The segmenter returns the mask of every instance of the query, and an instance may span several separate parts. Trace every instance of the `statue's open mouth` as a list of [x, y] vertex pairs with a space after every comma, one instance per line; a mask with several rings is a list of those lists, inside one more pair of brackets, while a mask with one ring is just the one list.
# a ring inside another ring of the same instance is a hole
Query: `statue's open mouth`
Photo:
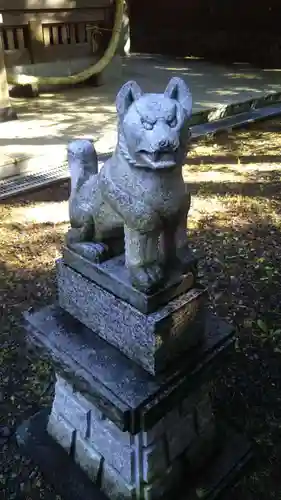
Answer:
[[164, 169], [171, 168], [175, 167], [177, 163], [176, 160], [176, 152], [172, 151], [166, 151], [160, 152], [162, 151], [151, 152], [143, 151], [139, 151], [139, 154], [145, 166], [155, 169]]

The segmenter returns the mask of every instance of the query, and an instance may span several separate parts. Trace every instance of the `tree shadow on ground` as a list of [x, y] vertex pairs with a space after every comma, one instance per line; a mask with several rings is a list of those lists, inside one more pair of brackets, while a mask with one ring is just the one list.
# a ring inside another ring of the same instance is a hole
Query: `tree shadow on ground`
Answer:
[[280, 117], [270, 121], [264, 121], [256, 122], [232, 131], [231, 130], [220, 132], [212, 136], [208, 136], [195, 141], [192, 145], [190, 153], [187, 158], [187, 165], [195, 171], [199, 171], [212, 169], [227, 172], [229, 168], [233, 175], [236, 171], [243, 174], [243, 168], [254, 168], [256, 165], [256, 170], [269, 169], [272, 163], [272, 170], [277, 170], [280, 163], [281, 139], [280, 133], [281, 125]]
[[281, 404], [280, 390], [281, 386], [281, 365], [280, 361], [281, 343], [281, 244], [280, 227], [268, 222], [261, 215], [245, 227], [235, 227], [235, 223], [221, 221], [219, 217], [201, 219], [199, 226], [190, 235], [192, 246], [204, 249], [206, 257], [201, 264], [202, 279], [210, 287], [210, 301], [220, 315], [234, 323], [237, 330], [237, 339], [234, 352], [228, 355], [223, 365], [218, 369], [215, 387], [215, 401], [218, 414], [227, 418], [254, 440], [256, 457], [255, 470], [241, 481], [227, 496], [233, 500], [239, 497], [244, 500], [255, 499], [279, 498], [280, 482], [278, 472], [281, 460], [280, 434]]
[[[186, 183], [192, 194], [207, 197], [217, 196], [223, 198], [227, 203], [227, 198], [233, 196], [239, 196], [255, 198], [263, 198], [268, 200], [275, 199], [280, 203], [280, 187], [281, 171], [277, 170], [255, 170], [251, 172], [243, 172], [244, 169], [234, 172], [230, 169], [219, 171], [216, 176], [212, 175], [213, 180], [208, 181], [204, 181], [204, 175], [198, 177], [198, 182], [189, 182], [189, 167], [187, 164], [185, 179], [186, 179]], [[240, 181], [229, 180], [222, 177], [219, 172], [231, 174], [231, 178], [240, 176]], [[217, 171], [214, 166], [214, 170], [209, 170], [213, 173]]]
[[[204, 250], [205, 255], [200, 266], [201, 280], [207, 284], [210, 290], [210, 305], [223, 317], [235, 324], [238, 334], [235, 351], [230, 353], [216, 373], [214, 396], [217, 413], [232, 422], [256, 441], [257, 469], [244, 479], [232, 491], [227, 493], [227, 498], [249, 500], [252, 494], [261, 500], [272, 498], [280, 491], [276, 481], [272, 482], [281, 465], [281, 446], [278, 442], [281, 413], [281, 387], [280, 366], [281, 338], [278, 327], [281, 323], [281, 238], [279, 228], [263, 223], [259, 219], [245, 229], [241, 228], [237, 231], [228, 226], [223, 226], [208, 218], [201, 221], [200, 226], [189, 234], [193, 248]], [[4, 402], [1, 406], [1, 421], [13, 427], [42, 406], [50, 403], [52, 396], [53, 370], [47, 363], [25, 354], [21, 314], [29, 307], [43, 307], [55, 297], [55, 276], [51, 255], [49, 268], [24, 268], [21, 264], [12, 267], [6, 261], [0, 264], [1, 288], [3, 292], [1, 331], [1, 377]], [[31, 471], [30, 467], [24, 460], [15, 458], [13, 442], [8, 442], [3, 449], [5, 463], [1, 465], [7, 478], [6, 489], [12, 492], [20, 491], [20, 484], [25, 480], [24, 491], [35, 498], [37, 488], [33, 480], [28, 477], [26, 471]], [[266, 326], [263, 330], [257, 325], [260, 318]], [[60, 236], [50, 236], [50, 245], [54, 237], [59, 244]]]
[[[233, 423], [255, 441], [256, 466], [237, 486], [227, 493], [228, 500], [242, 500], [279, 498], [280, 488], [281, 444], [280, 439], [281, 405], [281, 333], [281, 231], [274, 217], [264, 211], [266, 199], [260, 210], [253, 210], [251, 205], [238, 205], [231, 195], [225, 213], [202, 214], [188, 230], [191, 247], [204, 254], [199, 267], [201, 281], [208, 286], [210, 294], [210, 308], [235, 325], [237, 332], [235, 350], [229, 354], [217, 371], [214, 386], [214, 401], [217, 414]], [[3, 211], [0, 229], [2, 237], [2, 261], [0, 266], [1, 312], [1, 353], [0, 372], [2, 400], [0, 414], [0, 422], [13, 428], [27, 416], [43, 405], [50, 404], [52, 397], [53, 371], [51, 366], [39, 359], [25, 355], [22, 313], [30, 307], [42, 307], [54, 300], [56, 289], [54, 264], [62, 242], [64, 226], [47, 224], [15, 225], [11, 222], [2, 220], [6, 217]], [[20, 498], [20, 494], [35, 500], [41, 488], [45, 499], [54, 499], [43, 480], [29, 463], [15, 452], [14, 442], [10, 439], [2, 448], [0, 469], [5, 479], [4, 488], [9, 498]], [[68, 193], [66, 184], [30, 194], [20, 199], [29, 204], [65, 199]], [[14, 198], [10, 206], [17, 206]], [[40, 477], [40, 487], [36, 484]]]
[[[239, 164], [243, 165], [257, 163], [255, 164], [268, 163], [280, 163], [281, 159], [281, 154], [268, 154], [270, 155], [262, 154], [258, 154], [244, 155], [238, 154], [237, 157], [233, 151], [233, 155], [220, 155], [212, 154], [212, 156], [206, 155], [199, 155], [191, 160], [193, 166], [194, 165], [199, 166], [207, 162], [212, 165], [220, 164], [227, 165], [237, 165], [237, 160], [239, 157]], [[276, 146], [276, 150], [280, 153], [280, 146]]]
[[[10, 207], [25, 207], [31, 205], [35, 203], [50, 202], [50, 203], [67, 201], [69, 197], [70, 191], [70, 184], [69, 180], [68, 181], [56, 183], [42, 190], [37, 189], [27, 193], [23, 193], [9, 198], [8, 202]], [[4, 200], [0, 200], [0, 206], [7, 205], [7, 199], [2, 199]]]
[[88, 138], [92, 139], [99, 153], [105, 154], [111, 151], [115, 145], [116, 129], [116, 113], [114, 105], [114, 97], [98, 95], [88, 88], [83, 90], [83, 95], [78, 95], [70, 89], [65, 94], [47, 94], [34, 101], [18, 100], [16, 106], [19, 120], [13, 124], [9, 123], [1, 130], [0, 147], [3, 156], [8, 158], [8, 163], [12, 163], [11, 159], [18, 163], [23, 159], [43, 156], [53, 164], [57, 158], [58, 164], [62, 164], [65, 160], [66, 145], [76, 138]]
[[[255, 162], [270, 161], [277, 161], [274, 160], [276, 152], [280, 153], [281, 147], [281, 136], [280, 138], [281, 123], [280, 118], [275, 118], [274, 120], [268, 121], [257, 121], [241, 127], [236, 131], [221, 132], [216, 135], [215, 142], [218, 147], [218, 149], [225, 153], [230, 153], [237, 157], [243, 158], [245, 154], [245, 161], [250, 162], [252, 158]], [[247, 151], [250, 147], [252, 150], [252, 155], [251, 153], [247, 159]], [[280, 158], [280, 154], [277, 153], [277, 158]]]

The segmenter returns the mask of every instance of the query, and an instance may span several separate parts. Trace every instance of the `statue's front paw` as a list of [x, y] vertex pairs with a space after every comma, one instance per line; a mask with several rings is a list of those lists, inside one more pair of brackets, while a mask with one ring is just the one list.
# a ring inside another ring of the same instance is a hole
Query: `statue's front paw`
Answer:
[[154, 288], [156, 289], [160, 287], [163, 283], [164, 279], [164, 274], [163, 269], [159, 264], [155, 263], [151, 265], [146, 267], [146, 271], [148, 274], [150, 278], [151, 283], [152, 283]]
[[90, 261], [98, 263], [102, 262], [108, 258], [109, 251], [108, 246], [102, 243], [88, 242], [82, 242], [78, 243], [73, 243], [68, 245], [70, 249]]
[[164, 277], [163, 272], [161, 268], [158, 264], [153, 264], [152, 266], [143, 267], [137, 266], [130, 268], [130, 274], [132, 283], [134, 287], [143, 292], [147, 294], [151, 294], [159, 288], [163, 282]]

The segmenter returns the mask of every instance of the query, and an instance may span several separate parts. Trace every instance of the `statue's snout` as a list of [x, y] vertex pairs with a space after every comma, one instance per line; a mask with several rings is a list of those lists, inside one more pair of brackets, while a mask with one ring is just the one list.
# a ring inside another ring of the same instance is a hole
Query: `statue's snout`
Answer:
[[158, 141], [157, 150], [160, 152], [174, 152], [178, 149], [179, 145], [179, 141], [175, 138], [173, 139], [166, 137], [168, 138], [162, 138]]

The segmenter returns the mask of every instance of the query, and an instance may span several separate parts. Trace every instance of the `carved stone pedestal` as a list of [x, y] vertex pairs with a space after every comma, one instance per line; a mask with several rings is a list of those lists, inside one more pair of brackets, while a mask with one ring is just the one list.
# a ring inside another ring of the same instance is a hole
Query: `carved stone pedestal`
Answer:
[[[58, 297], [60, 306], [92, 330], [94, 335], [99, 335], [145, 369], [152, 374], [157, 374], [168, 368], [177, 358], [182, 356], [184, 352], [201, 342], [204, 336], [205, 326], [205, 313], [206, 291], [200, 284], [196, 283], [196, 272], [194, 268], [194, 257], [190, 259], [192, 272], [188, 272], [181, 282], [174, 275], [174, 280], [153, 296], [146, 297], [131, 286], [126, 278], [124, 263], [124, 256], [110, 259], [103, 264], [93, 264], [72, 252], [71, 260], [68, 252], [66, 258], [57, 262]], [[141, 312], [146, 308], [153, 310], [149, 313]], [[92, 273], [86, 271], [92, 268]]]
[[57, 262], [58, 305], [25, 315], [29, 346], [39, 349], [39, 356], [46, 356], [53, 364], [57, 378], [51, 412], [37, 415], [18, 430], [18, 441], [24, 451], [37, 461], [61, 494], [68, 500], [155, 500], [177, 498], [184, 500], [213, 499], [225, 487], [248, 458], [249, 447], [237, 434], [233, 437], [217, 421], [213, 413], [209, 391], [215, 364], [219, 363], [224, 352], [233, 346], [234, 334], [231, 326], [208, 312], [206, 291], [197, 280], [197, 259], [189, 249], [186, 231], [186, 219], [190, 204], [190, 195], [186, 189], [181, 171], [188, 145], [189, 130], [188, 125], [192, 104], [189, 90], [180, 78], [172, 78], [163, 95], [143, 94], [136, 82], [129, 82], [120, 89], [116, 101], [119, 124], [117, 150], [99, 171], [95, 151], [90, 141], [79, 140], [69, 145], [68, 154], [71, 177], [71, 191], [69, 207], [71, 228], [67, 234], [63, 258]]
[[[81, 467], [76, 464], [71, 455], [46, 432], [49, 415], [49, 410], [42, 410], [20, 426], [17, 431], [17, 440], [22, 452], [39, 465], [43, 473], [55, 487], [56, 491], [66, 500], [109, 500], [100, 488], [98, 482], [93, 483]], [[248, 442], [242, 436], [222, 425], [220, 429], [220, 437], [224, 445], [206, 462], [206, 466], [191, 477], [186, 475], [185, 480], [173, 488], [173, 492], [166, 495], [166, 499], [177, 498], [181, 500], [212, 500], [229, 488], [243, 470], [250, 457]]]
[[[153, 376], [99, 336], [57, 306], [26, 315], [29, 346], [38, 350], [38, 354], [52, 360], [57, 374], [54, 402], [49, 416], [37, 417], [18, 430], [18, 440], [24, 450], [38, 461], [44, 470], [49, 468], [46, 454], [53, 454], [55, 462], [61, 454], [55, 442], [63, 449], [64, 476], [69, 474], [75, 464], [85, 473], [84, 488], [79, 484], [79, 495], [71, 479], [69, 488], [64, 487], [63, 495], [67, 499], [100, 499], [100, 491], [108, 499], [145, 499], [150, 500], [170, 497], [179, 487], [183, 498], [206, 498], [196, 494], [197, 488], [211, 488], [212, 494], [219, 491], [221, 482], [220, 471], [216, 470], [217, 477], [212, 477], [211, 484], [206, 485], [200, 471], [208, 469], [210, 463], [221, 459], [227, 452], [229, 463], [223, 480], [248, 458], [249, 447], [243, 442], [233, 456], [226, 443], [213, 413], [209, 393], [209, 384], [214, 364], [219, 362], [225, 350], [231, 348], [233, 341], [233, 330], [226, 323], [211, 315], [207, 314], [205, 334], [201, 343], [180, 360], [169, 373]], [[60, 480], [47, 470], [56, 487], [61, 491]], [[85, 493], [89, 487], [89, 479], [92, 483], [92, 497]], [[81, 478], [79, 471], [77, 478]]]
[[145, 430], [142, 425], [136, 434], [122, 430], [95, 405], [90, 402], [88, 398], [73, 390], [73, 387], [62, 378], [58, 376], [55, 392], [55, 398], [48, 424], [48, 431], [64, 448], [68, 453], [72, 453], [74, 461], [80, 465], [94, 483], [98, 483], [102, 491], [110, 498], [130, 499], [139, 498], [151, 499], [160, 497], [175, 486], [182, 479], [189, 469], [194, 471], [194, 464], [202, 466], [214, 451], [216, 444], [216, 427], [207, 387], [203, 387], [180, 401], [150, 427]]

